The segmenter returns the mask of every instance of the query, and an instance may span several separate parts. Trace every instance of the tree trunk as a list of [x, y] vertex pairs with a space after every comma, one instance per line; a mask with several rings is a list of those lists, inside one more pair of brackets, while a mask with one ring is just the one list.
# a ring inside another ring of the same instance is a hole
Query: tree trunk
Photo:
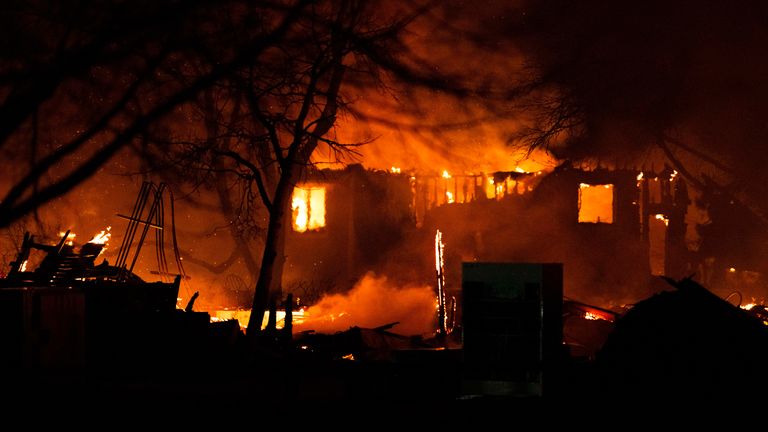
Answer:
[[260, 331], [264, 313], [269, 299], [270, 290], [282, 277], [282, 266], [281, 259], [284, 255], [286, 229], [284, 227], [284, 223], [289, 220], [286, 216], [290, 208], [291, 198], [294, 182], [291, 173], [284, 173], [279, 182], [274, 195], [270, 212], [267, 233], [259, 276], [256, 286], [251, 313], [246, 331], [250, 335], [255, 335]]

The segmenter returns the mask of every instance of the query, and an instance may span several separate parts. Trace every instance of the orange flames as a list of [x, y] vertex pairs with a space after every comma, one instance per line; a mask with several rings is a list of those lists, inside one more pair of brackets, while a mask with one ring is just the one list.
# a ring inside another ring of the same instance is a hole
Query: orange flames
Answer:
[[68, 234], [65, 232], [59, 232], [58, 235], [60, 238], [66, 235], [67, 235], [67, 237], [65, 241], [68, 245], [72, 246], [74, 243], [74, 239], [76, 236], [76, 234], [71, 232]]
[[326, 225], [325, 210], [326, 189], [323, 187], [295, 187], [293, 193], [292, 199], [293, 225], [294, 232], [305, 232], [309, 230], [318, 230]]
[[664, 222], [665, 226], [668, 226], [669, 224], [669, 219], [663, 214], [656, 214], [655, 217], [656, 220], [660, 220]]
[[[106, 245], [111, 237], [111, 226], [108, 226], [106, 229], [95, 235], [92, 239], [88, 241], [88, 243]], [[74, 238], [74, 233], [70, 235]]]
[[[245, 330], [251, 314], [251, 309], [223, 309], [221, 310], [217, 310], [209, 311], [211, 322], [215, 322], [231, 320], [237, 320], [242, 330]], [[306, 316], [303, 308], [292, 311], [292, 321], [294, 325], [301, 323]], [[278, 309], [275, 314], [276, 316], [276, 329], [284, 329], [286, 312]], [[261, 328], [266, 328], [269, 318], [269, 311], [266, 311], [264, 315]]]
[[580, 183], [579, 188], [579, 208], [578, 221], [581, 223], [613, 223], [613, 184], [593, 185], [584, 183]]

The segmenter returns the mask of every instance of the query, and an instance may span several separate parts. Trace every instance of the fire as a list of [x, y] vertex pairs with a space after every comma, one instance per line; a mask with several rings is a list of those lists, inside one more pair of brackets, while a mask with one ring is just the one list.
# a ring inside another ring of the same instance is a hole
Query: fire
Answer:
[[578, 222], [582, 223], [613, 223], [613, 184], [592, 185], [585, 183], [580, 183], [578, 200], [579, 204]]
[[[217, 322], [231, 320], [237, 320], [242, 330], [245, 330], [251, 314], [251, 309], [224, 309], [222, 310], [209, 311], [211, 322]], [[292, 311], [292, 320], [293, 324], [299, 324], [306, 318], [305, 310], [303, 308]], [[284, 326], [286, 313], [282, 310], [277, 310], [275, 315], [276, 321], [276, 328], [281, 330]], [[262, 329], [266, 328], [269, 318], [269, 311], [266, 311], [263, 318]]]
[[60, 238], [66, 235], [68, 236], [67, 237], [65, 241], [69, 246], [72, 246], [74, 244], [73, 241], [76, 236], [76, 234], [71, 232], [67, 235], [67, 234], [66, 232], [59, 232], [58, 235]]
[[293, 193], [291, 209], [293, 213], [293, 229], [297, 232], [305, 232], [309, 230], [318, 230], [326, 225], [325, 212], [325, 207], [326, 189], [323, 187], [311, 187], [305, 188], [295, 187]]
[[585, 319], [588, 320], [604, 320], [604, 318], [598, 315], [588, 312], [586, 312], [584, 316]]
[[521, 173], [526, 173], [526, 171], [520, 167], [519, 166], [515, 168], [515, 171]]
[[749, 310], [753, 309], [756, 305], [755, 303], [750, 303], [740, 306], [740, 308], [745, 310]]
[[455, 199], [453, 193], [449, 191], [446, 191], [446, 197], [447, 203], [454, 203], [455, 201]]
[[665, 226], [668, 226], [669, 224], [669, 219], [663, 214], [656, 214], [654, 219], [661, 220], [664, 222]]
[[443, 170], [442, 175], [442, 177], [446, 179], [450, 179], [451, 177], [450, 173], [446, 170]]
[[390, 168], [390, 172], [394, 174], [400, 174], [401, 172], [401, 168], [393, 166]]
[[88, 241], [88, 243], [106, 245], [111, 237], [111, 226], [109, 226], [104, 230], [102, 230], [99, 234], [95, 235], [92, 239]]
[[731, 267], [727, 270], [731, 273], [735, 273], [736, 271], [737, 270], [733, 267]]
[[20, 272], [25, 272], [27, 268], [28, 260], [24, 260], [21, 265], [20, 268]]
[[637, 181], [641, 181], [643, 178], [644, 174], [645, 173], [641, 172], [637, 175], [637, 178], [636, 176]]

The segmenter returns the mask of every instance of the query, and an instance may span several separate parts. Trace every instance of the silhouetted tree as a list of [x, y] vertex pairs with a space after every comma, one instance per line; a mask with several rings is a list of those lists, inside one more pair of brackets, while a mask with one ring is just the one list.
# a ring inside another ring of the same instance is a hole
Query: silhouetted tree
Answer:
[[[262, 2], [224, 1], [162, 2], [148, 1], [126, 2], [78, 2], [34, 1], [6, 1], [0, 9], [0, 45], [0, 149], [6, 162], [9, 183], [0, 203], [0, 227], [4, 227], [49, 201], [69, 191], [100, 168], [107, 160], [151, 127], [156, 127], [176, 108], [234, 72], [243, 64], [256, 62], [287, 33], [310, 2]], [[174, 80], [178, 72], [195, 64], [201, 73], [188, 81]]]
[[384, 3], [369, 1], [320, 1], [299, 20], [296, 32], [288, 33], [280, 46], [267, 52], [268, 61], [247, 65], [212, 91], [203, 93], [197, 101], [199, 117], [206, 131], [203, 137], [184, 139], [177, 134], [166, 141], [175, 143], [177, 151], [170, 155], [175, 166], [202, 172], [201, 180], [215, 186], [222, 198], [230, 192], [228, 184], [237, 182], [240, 204], [230, 220], [242, 232], [260, 225], [260, 215], [267, 226], [248, 332], [258, 332], [271, 293], [277, 292], [282, 278], [286, 224], [290, 221], [292, 189], [312, 170], [314, 152], [321, 146], [340, 160], [364, 143], [343, 143], [336, 139], [334, 128], [337, 118], [353, 100], [356, 90], [386, 89], [384, 76], [393, 81], [404, 80], [410, 85], [461, 93], [461, 83], [447, 80], [424, 63], [420, 63], [403, 47], [402, 34], [415, 17], [424, 11], [416, 9], [406, 13], [381, 13]]
[[763, 24], [768, 16], [768, 7], [760, 1], [741, 2], [737, 5], [716, 2], [695, 5], [657, 1], [622, 3], [598, 0], [578, 1], [547, 0], [525, 3], [525, 15], [511, 28], [510, 36], [521, 43], [529, 63], [529, 89], [535, 120], [522, 136], [522, 142], [532, 148], [551, 148], [561, 156], [575, 159], [599, 158], [638, 165], [651, 160], [650, 153], [665, 158], [693, 185], [703, 189], [705, 175], [711, 176], [720, 189], [743, 201], [767, 222], [768, 206], [761, 188], [768, 176], [765, 142], [768, 137], [768, 128], [762, 119], [768, 112], [768, 86], [764, 78], [768, 68], [768, 61], [760, 54], [768, 45], [768, 35]]

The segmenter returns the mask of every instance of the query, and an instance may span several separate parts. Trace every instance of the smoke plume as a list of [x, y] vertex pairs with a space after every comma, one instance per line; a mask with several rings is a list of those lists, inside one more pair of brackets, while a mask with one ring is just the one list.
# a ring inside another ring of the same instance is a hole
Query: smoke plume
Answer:
[[353, 326], [372, 328], [397, 321], [400, 323], [391, 330], [397, 334], [412, 335], [427, 333], [436, 330], [436, 294], [431, 286], [410, 286], [398, 287], [389, 282], [387, 278], [368, 273], [349, 292], [342, 294], [326, 295], [315, 305], [306, 310], [307, 317], [303, 323], [295, 325], [297, 331], [312, 330], [323, 333], [332, 333], [345, 330]]

